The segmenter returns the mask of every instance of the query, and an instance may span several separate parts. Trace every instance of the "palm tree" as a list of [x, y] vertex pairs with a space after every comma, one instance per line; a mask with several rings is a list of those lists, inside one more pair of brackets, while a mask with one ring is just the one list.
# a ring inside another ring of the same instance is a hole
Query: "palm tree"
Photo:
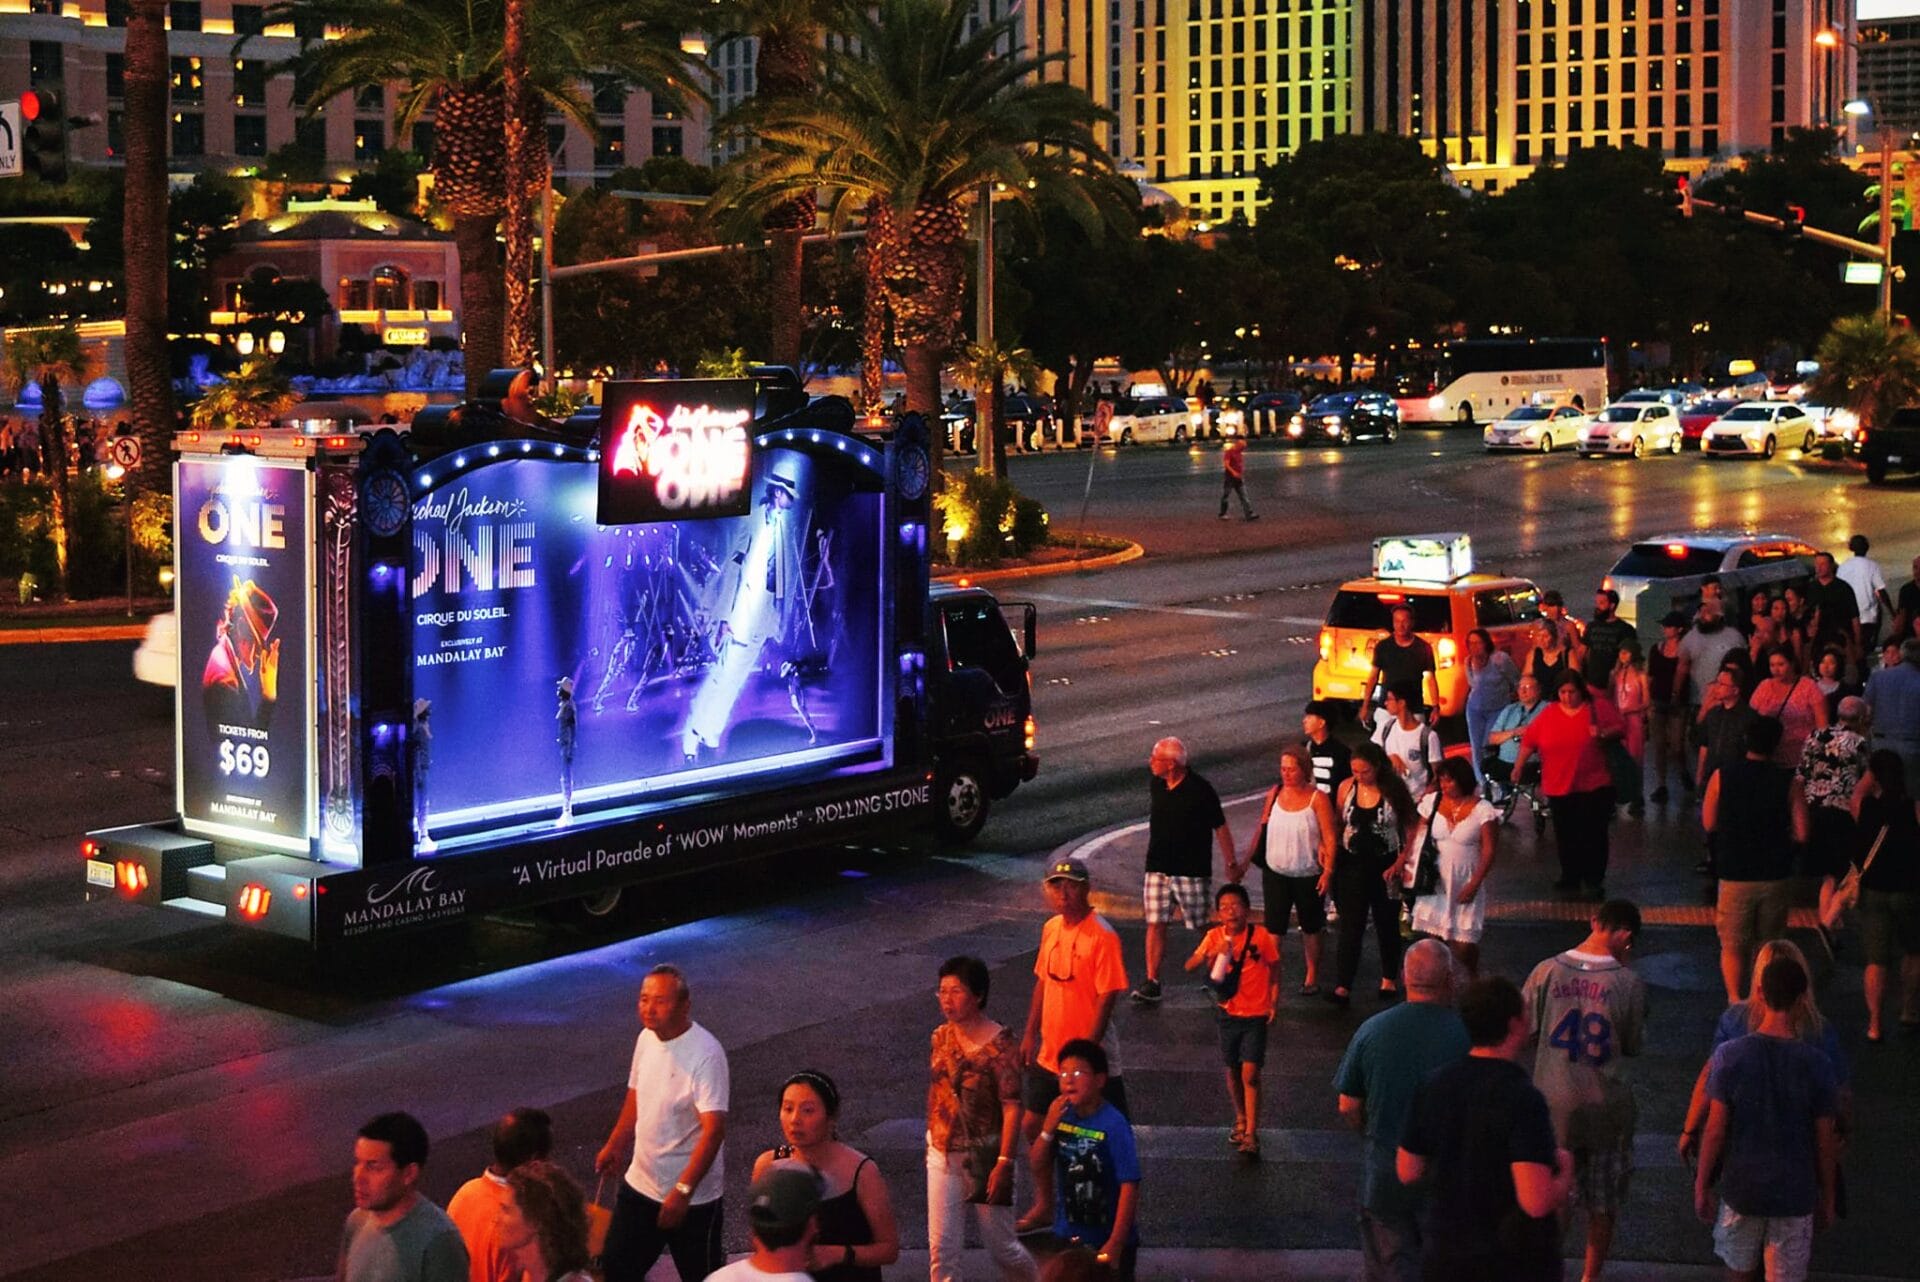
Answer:
[[1818, 404], [1846, 408], [1858, 415], [1861, 425], [1869, 428], [1887, 423], [1898, 408], [1920, 402], [1920, 336], [1907, 328], [1891, 324], [1877, 314], [1837, 319], [1815, 351], [1819, 369], [1808, 384], [1808, 398]]
[[1090, 225], [1099, 221], [1102, 191], [1118, 191], [1120, 182], [1093, 129], [1108, 116], [1075, 87], [1041, 78], [1045, 66], [1063, 55], [1035, 58], [1013, 51], [1014, 18], [986, 24], [968, 34], [978, 6], [971, 0], [880, 0], [870, 7], [850, 3], [844, 15], [850, 50], [828, 61], [818, 93], [809, 99], [757, 101], [742, 109], [738, 121], [760, 144], [737, 161], [716, 200], [763, 211], [820, 188], [828, 193], [828, 216], [838, 226], [863, 207], [881, 207], [891, 219], [890, 234], [876, 239], [870, 222], [869, 271], [877, 274], [906, 359], [908, 408], [926, 415], [938, 411], [940, 369], [956, 338], [961, 313], [966, 203], [982, 184], [1002, 183], [1013, 198], [1027, 204], [1048, 193]]
[[123, 142], [125, 146], [123, 237], [125, 321], [124, 355], [135, 428], [142, 446], [141, 485], [153, 494], [170, 491], [168, 440], [175, 426], [168, 333], [168, 269], [170, 253], [166, 159], [170, 70], [166, 28], [167, 0], [131, 0], [125, 29]]
[[51, 499], [51, 523], [57, 570], [56, 593], [64, 594], [68, 570], [70, 523], [67, 426], [63, 408], [62, 384], [79, 387], [92, 375], [93, 363], [74, 326], [62, 325], [57, 327], [19, 331], [8, 339], [5, 354], [6, 378], [17, 391], [35, 383], [41, 392], [40, 428], [41, 466], [49, 480]]
[[1024, 347], [1008, 347], [993, 343], [970, 342], [965, 345], [952, 368], [958, 382], [974, 390], [976, 410], [975, 436], [978, 470], [1004, 479], [1007, 474], [1006, 455], [1001, 433], [1005, 405], [1004, 394], [1008, 382], [1030, 383], [1037, 377], [1038, 367], [1032, 353]]
[[[481, 378], [502, 360], [505, 323], [505, 279], [496, 233], [506, 201], [508, 99], [504, 68], [506, 25], [504, 0], [277, 0], [266, 20], [331, 26], [343, 32], [337, 39], [307, 42], [291, 65], [310, 85], [305, 104], [309, 110], [362, 87], [397, 83], [400, 87], [394, 133], [404, 136], [431, 111], [434, 128], [430, 165], [436, 198], [452, 217], [460, 264], [467, 392], [474, 396]], [[703, 74], [680, 49], [680, 33], [692, 24], [679, 0], [533, 0], [526, 5], [524, 114], [537, 117], [556, 109], [590, 133], [597, 132], [589, 81], [597, 74], [640, 86], [668, 101], [705, 96], [693, 77]], [[524, 176], [524, 191], [546, 181], [545, 165]]]
[[505, 365], [522, 368], [533, 364], [532, 269], [532, 223], [528, 184], [536, 168], [546, 182], [545, 150], [531, 144], [537, 101], [527, 91], [526, 0], [504, 0], [502, 86], [507, 108], [504, 120], [504, 181]]
[[191, 414], [192, 425], [200, 430], [220, 431], [263, 426], [296, 403], [301, 398], [272, 359], [254, 359], [246, 362], [238, 373], [208, 389], [194, 405]]

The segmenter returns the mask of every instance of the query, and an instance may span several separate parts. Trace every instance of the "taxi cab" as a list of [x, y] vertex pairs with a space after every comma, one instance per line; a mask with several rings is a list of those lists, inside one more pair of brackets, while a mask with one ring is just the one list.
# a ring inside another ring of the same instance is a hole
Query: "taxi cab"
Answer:
[[1468, 691], [1465, 663], [1467, 633], [1478, 627], [1487, 629], [1497, 646], [1522, 664], [1532, 644], [1532, 628], [1540, 617], [1540, 589], [1528, 579], [1475, 572], [1470, 539], [1464, 532], [1384, 537], [1373, 542], [1373, 574], [1343, 583], [1336, 592], [1318, 639], [1318, 660], [1313, 671], [1313, 698], [1358, 703], [1365, 688], [1376, 643], [1391, 633], [1392, 610], [1403, 603], [1412, 609], [1414, 631], [1434, 648], [1440, 717], [1463, 713]]

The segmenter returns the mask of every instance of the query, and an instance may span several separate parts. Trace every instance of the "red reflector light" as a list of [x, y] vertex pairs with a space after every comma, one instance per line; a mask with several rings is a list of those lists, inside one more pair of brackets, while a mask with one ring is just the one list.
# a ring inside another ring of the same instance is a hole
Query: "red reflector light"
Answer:
[[303, 883], [298, 883], [293, 888], [292, 893], [295, 899], [303, 899], [307, 897], [308, 891], [308, 886]]
[[147, 871], [143, 864], [132, 860], [121, 860], [116, 863], [116, 874], [118, 883], [122, 890], [129, 894], [139, 894], [148, 889], [150, 883]]
[[237, 901], [237, 905], [242, 915], [251, 918], [257, 918], [265, 915], [271, 904], [271, 892], [265, 887], [256, 883], [248, 883], [240, 892]]

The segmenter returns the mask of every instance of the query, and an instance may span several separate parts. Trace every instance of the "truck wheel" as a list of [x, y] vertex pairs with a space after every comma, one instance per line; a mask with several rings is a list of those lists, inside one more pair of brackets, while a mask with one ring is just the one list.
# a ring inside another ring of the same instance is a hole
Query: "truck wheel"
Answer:
[[583, 919], [602, 922], [616, 914], [622, 901], [624, 887], [615, 887], [596, 893], [579, 897], [575, 902], [576, 909]]
[[990, 808], [989, 794], [984, 776], [976, 762], [966, 761], [940, 771], [937, 782], [939, 809], [935, 822], [941, 839], [951, 844], [963, 844], [972, 840], [985, 824]]
[[1457, 423], [1460, 427], [1470, 429], [1475, 425], [1473, 408], [1470, 402], [1462, 402], [1457, 409]]

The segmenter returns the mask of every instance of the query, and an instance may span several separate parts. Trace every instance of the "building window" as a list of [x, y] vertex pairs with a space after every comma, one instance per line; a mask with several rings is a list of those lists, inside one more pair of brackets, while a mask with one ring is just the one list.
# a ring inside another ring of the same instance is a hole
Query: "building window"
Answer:
[[355, 95], [355, 110], [364, 113], [384, 113], [386, 109], [384, 86], [374, 85], [361, 88]]
[[1604, 131], [1609, 128], [1609, 118], [1610, 102], [1604, 98], [1594, 102], [1594, 128]]
[[546, 143], [548, 155], [552, 157], [564, 157], [567, 141], [567, 128], [564, 123], [554, 122], [550, 120], [546, 126]]
[[1709, 130], [1702, 133], [1702, 155], [1713, 156], [1719, 152], [1719, 137], [1717, 131]]
[[365, 280], [356, 280], [343, 278], [339, 281], [337, 305], [340, 311], [365, 311], [369, 305], [369, 282]]
[[124, 111], [117, 108], [108, 110], [106, 118], [107, 142], [107, 156], [112, 157], [124, 156]]
[[49, 41], [29, 41], [29, 79], [31, 84], [45, 84], [62, 82], [64, 78], [64, 48], [61, 43]]
[[1522, 70], [1516, 73], [1516, 98], [1524, 103], [1531, 98], [1531, 75], [1529, 71]]
[[1514, 149], [1514, 163], [1522, 165], [1531, 164], [1531, 144], [1529, 140], [1523, 138], [1515, 140]]
[[234, 137], [235, 155], [242, 157], [264, 157], [267, 153], [267, 123], [265, 115], [237, 114], [234, 119]]
[[677, 125], [672, 126], [655, 126], [652, 131], [652, 147], [651, 154], [655, 156], [680, 156], [684, 154], [684, 141], [682, 128]]
[[380, 310], [406, 310], [412, 307], [409, 275], [399, 267], [389, 264], [376, 269], [370, 279], [371, 306]]
[[266, 87], [271, 69], [263, 60], [255, 59], [236, 59], [233, 68], [233, 102], [236, 107], [262, 107], [266, 105]]
[[130, 7], [130, 0], [107, 0], [105, 7], [106, 22], [109, 27], [125, 28], [128, 20]]
[[615, 169], [625, 164], [625, 128], [620, 125], [601, 125], [595, 147], [594, 162], [596, 169]]
[[106, 85], [107, 97], [111, 100], [118, 100], [124, 97], [125, 58], [123, 54], [107, 53], [105, 61]]
[[354, 160], [361, 162], [375, 161], [385, 150], [385, 122], [377, 119], [359, 119], [355, 121]]
[[171, 0], [168, 7], [170, 29], [177, 31], [202, 31], [202, 6], [199, 0]]
[[[1704, 95], [1702, 106], [1702, 122], [1707, 125], [1718, 125], [1718, 97], [1715, 92]], [[1717, 143], [1707, 146], [1709, 151], [1718, 151]], [[1709, 137], [1715, 136], [1709, 133]]]
[[603, 116], [624, 116], [626, 97], [625, 86], [616, 78], [605, 76], [595, 76], [593, 90], [593, 107], [596, 114]]
[[171, 121], [171, 155], [177, 157], [199, 157], [205, 154], [204, 116], [197, 112], [174, 112]]
[[1691, 113], [1692, 101], [1689, 96], [1682, 95], [1675, 99], [1675, 125], [1683, 127], [1692, 125]]
[[233, 30], [236, 35], [264, 35], [266, 25], [264, 17], [265, 5], [236, 3], [232, 7]]
[[1718, 58], [1708, 58], [1703, 61], [1703, 71], [1702, 82], [1704, 88], [1718, 88]]
[[174, 103], [199, 104], [205, 102], [203, 67], [202, 60], [199, 56], [171, 57], [171, 98]]
[[431, 121], [422, 121], [413, 126], [410, 149], [416, 154], [424, 158], [432, 156], [434, 141], [434, 127]]

